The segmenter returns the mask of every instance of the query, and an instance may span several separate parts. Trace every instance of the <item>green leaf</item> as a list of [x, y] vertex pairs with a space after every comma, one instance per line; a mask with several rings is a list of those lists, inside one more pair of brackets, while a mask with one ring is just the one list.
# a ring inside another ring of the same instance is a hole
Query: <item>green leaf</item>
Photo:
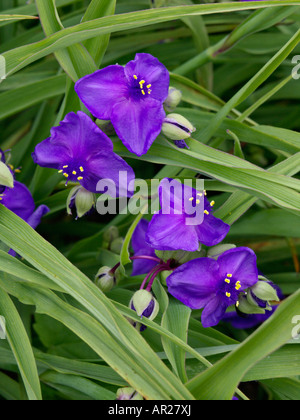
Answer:
[[21, 319], [15, 307], [8, 294], [3, 290], [1, 290], [0, 297], [0, 312], [2, 316], [4, 316], [6, 323], [6, 333], [8, 342], [13, 352], [19, 368], [29, 400], [40, 400], [42, 399], [39, 379], [36, 365], [32, 349], [28, 337]]

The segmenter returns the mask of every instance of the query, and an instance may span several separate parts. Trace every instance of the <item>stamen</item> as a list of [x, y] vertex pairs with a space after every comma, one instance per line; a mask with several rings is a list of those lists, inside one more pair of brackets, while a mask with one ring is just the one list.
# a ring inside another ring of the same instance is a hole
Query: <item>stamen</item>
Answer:
[[227, 292], [226, 291], [226, 295], [229, 299], [231, 297], [231, 293]]
[[201, 202], [198, 198], [196, 201], [196, 204], [200, 204]]
[[143, 95], [145, 95], [145, 91], [143, 90], [141, 91]]
[[236, 287], [235, 288], [237, 291], [242, 287], [240, 281], [237, 281], [236, 283]]
[[150, 84], [149, 83], [146, 87], [148, 88], [146, 89], [149, 89], [153, 86]]
[[200, 197], [202, 197], [204, 195], [201, 193], [196, 194]]
[[139, 78], [135, 75], [133, 76], [136, 81], [137, 79]]
[[240, 303], [238, 300], [236, 303], [236, 307], [239, 307]]
[[83, 180], [83, 177], [78, 177], [77, 180], [79, 181]]
[[188, 201], [192, 202], [194, 199], [194, 197], [192, 197], [188, 199], [190, 200]]
[[211, 201], [210, 205], [212, 208], [215, 204], [215, 201]]
[[84, 168], [82, 166], [79, 168], [81, 172], [84, 172]]
[[228, 284], [230, 284], [230, 279], [225, 279], [225, 282]]
[[58, 173], [63, 173], [63, 170], [59, 170]]
[[66, 165], [62, 167], [65, 169], [68, 168], [68, 165]]
[[66, 173], [62, 174], [67, 178], [70, 176]]
[[73, 175], [77, 175], [77, 172], [75, 171], [72, 172]]
[[204, 214], [209, 215], [209, 212], [206, 210], [204, 210]]
[[233, 275], [231, 274], [227, 274], [228, 279], [229, 278], [232, 278]]

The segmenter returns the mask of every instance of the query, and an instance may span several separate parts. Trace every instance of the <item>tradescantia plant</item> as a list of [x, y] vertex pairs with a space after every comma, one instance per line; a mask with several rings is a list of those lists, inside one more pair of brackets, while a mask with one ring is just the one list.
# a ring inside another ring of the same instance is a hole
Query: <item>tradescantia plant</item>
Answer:
[[300, 395], [300, 266], [299, 191], [300, 145], [299, 124], [300, 0], [261, 1], [117, 0], [7, 0], [0, 2], [0, 127], [0, 398], [8, 400], [249, 400], [298, 400]]

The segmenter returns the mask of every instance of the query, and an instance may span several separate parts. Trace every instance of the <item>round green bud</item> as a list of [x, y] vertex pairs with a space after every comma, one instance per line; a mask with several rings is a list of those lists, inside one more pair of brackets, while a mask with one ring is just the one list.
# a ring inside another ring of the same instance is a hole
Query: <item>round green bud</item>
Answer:
[[183, 140], [189, 138], [194, 131], [196, 130], [194, 126], [184, 117], [178, 114], [169, 114], [165, 119], [162, 127], [162, 131], [164, 135], [168, 138], [172, 140]]
[[72, 210], [74, 209], [76, 210], [77, 218], [80, 218], [87, 214], [95, 205], [96, 201], [95, 194], [88, 191], [81, 186], [77, 186], [71, 190], [67, 200], [67, 211], [69, 215], [72, 215]]
[[169, 90], [169, 94], [167, 98], [164, 103], [164, 107], [167, 112], [173, 112], [182, 100], [182, 92], [179, 90], [173, 87], [170, 87]]
[[277, 292], [271, 284], [266, 281], [258, 281], [251, 289], [252, 293], [258, 298], [264, 301], [278, 301], [280, 300], [277, 294]]
[[110, 291], [116, 285], [116, 281], [115, 277], [111, 272], [111, 268], [105, 266], [101, 268], [100, 269], [95, 277], [95, 283], [99, 289], [106, 293]]

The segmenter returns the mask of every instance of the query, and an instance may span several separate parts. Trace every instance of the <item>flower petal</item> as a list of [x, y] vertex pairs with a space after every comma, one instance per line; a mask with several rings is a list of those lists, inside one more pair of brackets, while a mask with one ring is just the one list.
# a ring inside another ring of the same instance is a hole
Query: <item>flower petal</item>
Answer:
[[30, 192], [27, 187], [23, 184], [15, 180], [14, 188], [10, 189], [6, 189], [2, 199], [1, 203], [6, 207], [24, 220], [27, 221], [34, 211], [35, 205], [33, 198]]
[[103, 151], [90, 160], [87, 165], [87, 169], [84, 174], [83, 178], [80, 182], [84, 188], [91, 192], [104, 192], [96, 186], [100, 181], [106, 179], [108, 184], [110, 179], [113, 190], [116, 189], [116, 197], [128, 197], [132, 195], [132, 191], [129, 188], [129, 183], [133, 184], [135, 177], [134, 171], [123, 159], [113, 152], [107, 152]]
[[215, 260], [207, 258], [201, 258], [190, 261], [176, 269], [167, 279], [167, 284], [169, 293], [186, 305], [192, 309], [201, 309], [214, 298], [218, 285], [218, 264]]
[[240, 247], [224, 252], [218, 259], [220, 276], [226, 279], [227, 273], [232, 274], [233, 278], [241, 283], [241, 290], [245, 290], [247, 288], [252, 286], [257, 283], [258, 279], [257, 258], [253, 250], [245, 247]]
[[145, 155], [156, 138], [157, 138], [161, 131], [163, 121], [165, 117], [165, 113], [162, 104], [158, 101], [152, 98], [147, 98], [136, 101], [134, 100], [129, 100], [124, 102], [118, 103], [114, 106], [111, 118], [111, 121], [115, 129], [117, 134], [127, 149], [138, 156]]
[[169, 73], [166, 67], [155, 57], [149, 54], [145, 53], [139, 53], [135, 55], [135, 60], [129, 62], [125, 67], [125, 74], [129, 84], [136, 75], [138, 81], [144, 80], [146, 87], [150, 85], [151, 92], [150, 96], [155, 99], [159, 100], [161, 103], [165, 101], [168, 96], [169, 91], [170, 77]]
[[[134, 252], [134, 256], [151, 256], [156, 257], [155, 251], [152, 247], [148, 246], [145, 239], [146, 232], [148, 228], [149, 224], [148, 220], [142, 219], [137, 226], [133, 234], [132, 239], [132, 247]], [[157, 265], [157, 262], [149, 260], [138, 260], [133, 260], [133, 268], [132, 275], [134, 276], [148, 273], [153, 268]]]
[[203, 311], [201, 317], [201, 321], [204, 328], [207, 328], [215, 326], [221, 321], [225, 314], [228, 307], [224, 301], [224, 300], [219, 297], [215, 296], [208, 302]]
[[94, 73], [84, 77], [75, 84], [75, 90], [82, 102], [95, 117], [105, 120], [110, 120], [113, 107], [116, 103], [121, 102], [125, 99], [128, 94], [128, 83], [124, 73], [124, 68], [119, 65], [111, 65]]
[[202, 224], [196, 227], [198, 235], [199, 242], [207, 246], [214, 246], [220, 243], [226, 236], [230, 230], [230, 226], [219, 219], [215, 217], [211, 214], [205, 216]]
[[43, 216], [47, 214], [50, 210], [46, 205], [40, 205], [35, 211], [28, 219], [27, 222], [33, 229], [36, 229], [40, 223]]
[[183, 250], [193, 252], [198, 250], [199, 244], [197, 234], [194, 228], [185, 224], [185, 215], [171, 215], [159, 213], [154, 215], [148, 229], [146, 236], [146, 241], [149, 245], [157, 250]]

